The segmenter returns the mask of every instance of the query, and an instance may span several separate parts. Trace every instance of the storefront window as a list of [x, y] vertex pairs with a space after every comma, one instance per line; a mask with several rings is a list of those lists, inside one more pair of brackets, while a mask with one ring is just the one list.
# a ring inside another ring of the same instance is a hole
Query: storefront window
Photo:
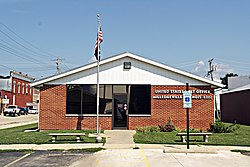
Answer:
[[82, 104], [83, 108], [82, 106], [82, 114], [96, 114], [96, 105], [97, 101], [96, 90], [96, 85], [81, 85], [82, 89], [82, 98], [83, 96]]
[[129, 110], [129, 114], [137, 114], [135, 115], [142, 114], [147, 114], [145, 115], [151, 114], [151, 97], [150, 99], [151, 93], [151, 89], [150, 85], [131, 85], [130, 92], [130, 97]]
[[99, 113], [102, 114], [112, 114], [112, 85], [100, 85], [100, 108]]
[[[129, 107], [129, 114], [151, 114], [150, 99], [151, 92], [150, 89], [150, 85], [100, 85], [99, 94], [99, 114], [112, 114], [113, 106], [113, 94], [124, 94], [128, 96], [130, 100]], [[66, 114], [97, 114], [96, 108], [97, 104], [96, 89], [96, 85], [67, 85], [67, 109]]]
[[65, 113], [70, 114], [81, 114], [81, 87], [78, 85], [67, 85], [67, 112]]

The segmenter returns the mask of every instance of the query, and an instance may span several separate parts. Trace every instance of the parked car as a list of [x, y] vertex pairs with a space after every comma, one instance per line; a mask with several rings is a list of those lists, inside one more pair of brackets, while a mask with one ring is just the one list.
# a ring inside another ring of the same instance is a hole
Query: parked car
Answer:
[[33, 108], [29, 108], [28, 111], [29, 114], [38, 114], [38, 109]]
[[5, 108], [4, 112], [4, 116], [8, 115], [6, 114], [13, 116], [17, 115], [20, 116], [21, 114], [20, 107], [19, 109], [17, 105], [10, 105], [6, 108]]
[[24, 107], [20, 107], [21, 115], [28, 115], [28, 108]]

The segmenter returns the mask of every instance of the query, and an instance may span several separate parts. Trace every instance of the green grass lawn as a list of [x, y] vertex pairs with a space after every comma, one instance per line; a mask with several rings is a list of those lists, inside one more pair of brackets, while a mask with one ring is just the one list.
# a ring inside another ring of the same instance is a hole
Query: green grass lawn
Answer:
[[[242, 146], [250, 146], [250, 126], [248, 126], [240, 125], [240, 129], [239, 129], [232, 133], [213, 133], [210, 137], [209, 135], [208, 143], [202, 142], [203, 139], [202, 136], [197, 137], [191, 136], [190, 139], [190, 144], [214, 145], [221, 145]], [[137, 143], [152, 144], [185, 144], [187, 143], [182, 143], [179, 136], [175, 136], [177, 132], [149, 132], [145, 133], [141, 132], [137, 132], [134, 137], [134, 141]]]
[[[86, 134], [86, 136], [82, 136], [81, 139], [83, 140], [82, 143], [95, 143], [97, 139], [87, 137], [89, 133], [95, 133], [95, 131], [87, 130], [51, 130], [36, 132], [24, 132], [24, 130], [29, 129], [35, 129], [37, 128], [37, 124], [32, 124], [28, 125], [5, 129], [1, 129], [0, 132], [0, 144], [52, 144], [51, 140], [51, 136], [49, 136], [49, 133], [56, 132], [60, 133], [63, 132], [82, 132]], [[77, 143], [76, 141], [76, 137], [74, 136], [60, 136], [56, 138], [58, 139], [55, 143]]]

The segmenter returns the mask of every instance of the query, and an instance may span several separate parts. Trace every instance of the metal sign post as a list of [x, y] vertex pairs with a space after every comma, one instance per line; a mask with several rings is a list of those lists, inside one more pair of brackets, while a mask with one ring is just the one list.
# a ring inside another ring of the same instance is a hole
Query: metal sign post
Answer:
[[186, 108], [186, 121], [187, 137], [187, 149], [189, 149], [189, 108], [192, 108], [192, 93], [193, 92], [189, 91], [189, 85], [190, 84], [186, 83], [186, 91], [183, 92], [183, 108]]

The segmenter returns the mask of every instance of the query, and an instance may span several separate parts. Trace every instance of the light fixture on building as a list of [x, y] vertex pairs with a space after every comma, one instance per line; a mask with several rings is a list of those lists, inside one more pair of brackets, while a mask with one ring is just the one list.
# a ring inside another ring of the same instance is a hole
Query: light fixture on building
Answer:
[[131, 69], [131, 62], [124, 62], [124, 64], [123, 69], [127, 70]]

